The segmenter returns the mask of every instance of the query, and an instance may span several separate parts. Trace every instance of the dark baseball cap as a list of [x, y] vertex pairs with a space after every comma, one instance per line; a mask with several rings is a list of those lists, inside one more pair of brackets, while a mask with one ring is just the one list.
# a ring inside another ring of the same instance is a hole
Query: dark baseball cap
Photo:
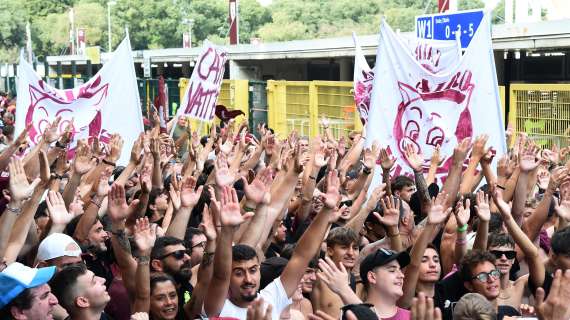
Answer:
[[368, 283], [367, 275], [370, 270], [371, 272], [374, 268], [385, 265], [394, 260], [397, 260], [401, 268], [407, 266], [410, 262], [410, 258], [409, 254], [405, 251], [401, 252], [397, 252], [390, 250], [382, 248], [371, 254], [365, 257], [360, 266], [360, 273], [361, 279], [363, 283]]

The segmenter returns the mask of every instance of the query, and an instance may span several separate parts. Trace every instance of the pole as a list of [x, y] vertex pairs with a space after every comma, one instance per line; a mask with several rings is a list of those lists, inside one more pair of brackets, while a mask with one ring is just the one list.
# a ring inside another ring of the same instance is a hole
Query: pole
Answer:
[[108, 17], [107, 15], [108, 21], [108, 52], [111, 52], [111, 40], [112, 42], [111, 35], [111, 23], [110, 8], [110, 4], [108, 1], [107, 5]]

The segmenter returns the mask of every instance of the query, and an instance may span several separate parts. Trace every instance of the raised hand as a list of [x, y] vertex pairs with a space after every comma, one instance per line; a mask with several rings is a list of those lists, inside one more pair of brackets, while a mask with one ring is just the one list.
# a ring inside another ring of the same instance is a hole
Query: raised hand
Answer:
[[563, 166], [560, 166], [553, 169], [550, 175], [549, 184], [548, 182], [548, 187], [551, 191], [555, 191], [568, 177], [569, 172], [568, 168]]
[[470, 199], [466, 199], [465, 204], [464, 206], [463, 203], [463, 198], [460, 198], [460, 199], [457, 203], [455, 210], [455, 215], [457, 222], [458, 227], [466, 226], [470, 218]]
[[417, 152], [416, 151], [412, 144], [411, 143], [406, 145], [404, 154], [411, 168], [416, 172], [422, 172], [423, 170], [423, 155]]
[[400, 215], [400, 199], [393, 197], [389, 196], [380, 200], [381, 205], [383, 210], [383, 217], [377, 212], [373, 212], [374, 216], [377, 218], [380, 223], [387, 227], [396, 227], [399, 225]]
[[478, 216], [481, 221], [490, 221], [491, 216], [489, 200], [489, 196], [484, 192], [480, 190], [480, 191], [477, 192], [476, 203], [475, 210], [476, 208], [477, 214]]
[[523, 172], [529, 172], [537, 168], [540, 163], [540, 158], [538, 158], [538, 154], [539, 150], [536, 146], [529, 145], [529, 146], [522, 150], [521, 156], [519, 162], [520, 170]]
[[346, 269], [342, 263], [338, 263], [340, 267], [337, 267], [335, 263], [329, 257], [325, 257], [325, 259], [319, 259], [318, 265], [322, 272], [318, 273], [317, 275], [321, 281], [325, 283], [329, 288], [332, 291], [337, 294], [339, 294], [345, 290], [351, 290], [349, 280], [348, 273]]
[[555, 205], [555, 212], [557, 213], [558, 217], [565, 220], [566, 221], [570, 221], [570, 184], [568, 183], [564, 183], [560, 188], [560, 202], [559, 204], [556, 200], [554, 201]]
[[266, 305], [263, 300], [263, 298], [259, 298], [254, 301], [248, 306], [246, 320], [272, 320], [272, 310], [273, 306], [270, 303]]
[[433, 298], [426, 297], [423, 292], [419, 292], [417, 297], [413, 298], [412, 302], [411, 313], [411, 320], [442, 320], [442, 314], [440, 309], [436, 307], [434, 309], [434, 303]]
[[453, 162], [456, 164], [464, 163], [463, 162], [466, 158], [468, 153], [471, 148], [471, 138], [465, 138], [454, 148], [453, 157]]
[[66, 208], [63, 198], [59, 192], [49, 191], [46, 200], [47, 207], [49, 216], [52, 224], [57, 225], [61, 225], [65, 226], [74, 218], [74, 214], [69, 212]]
[[107, 160], [111, 162], [116, 162], [120, 157], [122, 149], [124, 142], [122, 138], [119, 134], [114, 134], [116, 135], [113, 135], [109, 143], [109, 148], [110, 150], [108, 155], [107, 156]]
[[73, 165], [74, 173], [79, 175], [83, 175], [90, 171], [96, 164], [96, 159], [91, 157], [91, 151], [89, 147], [85, 142], [80, 140], [76, 149]]
[[487, 152], [488, 150], [484, 148], [489, 137], [486, 133], [481, 135], [477, 136], [473, 144], [472, 152], [471, 156], [477, 159], [481, 159]]
[[441, 192], [435, 197], [431, 199], [430, 209], [428, 213], [428, 223], [433, 225], [437, 225], [443, 223], [447, 218], [451, 212], [453, 208], [447, 208], [447, 210], [444, 210], [446, 201], [447, 203], [448, 194], [445, 192]]
[[119, 222], [126, 219], [129, 214], [129, 206], [127, 205], [124, 187], [118, 184], [113, 184], [110, 191], [108, 193], [108, 215], [112, 222]]
[[136, 219], [134, 230], [134, 241], [138, 249], [143, 255], [148, 256], [150, 252], [153, 247], [157, 237], [156, 233], [157, 225], [155, 224], [150, 224], [148, 219], [148, 217]]
[[182, 182], [180, 189], [180, 196], [181, 206], [187, 208], [193, 208], [197, 203], [200, 198], [203, 188], [203, 186], [201, 186], [196, 189], [196, 179], [191, 176], [185, 178]]
[[367, 201], [366, 205], [369, 212], [375, 209], [381, 198], [382, 199], [386, 193], [385, 191], [386, 185], [385, 183], [382, 183], [375, 188], [370, 195], [370, 196]]
[[492, 185], [490, 191], [493, 199], [498, 208], [500, 213], [502, 217], [505, 222], [511, 219], [512, 219], [511, 208], [509, 204], [505, 202], [503, 198], [502, 192], [502, 191], [494, 185], [496, 184]]
[[340, 182], [338, 176], [337, 170], [332, 170], [328, 172], [327, 179], [327, 187], [326, 194], [322, 195], [322, 200], [325, 207], [331, 209], [336, 209], [339, 202], [341, 198], [340, 191]]
[[570, 299], [570, 270], [557, 270], [554, 275], [554, 278], [547, 298], [545, 301], [545, 292], [542, 288], [538, 288], [535, 296], [536, 300], [535, 305], [535, 309], [540, 320], [565, 320], [570, 319], [570, 306], [568, 302]]
[[371, 169], [375, 167], [376, 161], [379, 157], [380, 149], [375, 141], [372, 145], [371, 149], [368, 149], [364, 150], [364, 155], [363, 164], [366, 168]]
[[146, 312], [136, 312], [131, 315], [130, 320], [149, 320], [149, 314]]
[[320, 168], [326, 165], [328, 161], [328, 158], [325, 158], [325, 146], [321, 143], [315, 150], [314, 152], [313, 163], [315, 167]]
[[41, 182], [40, 182], [42, 186], [48, 186], [51, 177], [49, 161], [48, 161], [46, 153], [42, 150], [40, 150], [38, 154], [39, 166], [39, 178]]
[[388, 171], [392, 168], [396, 161], [397, 160], [393, 157], [389, 156], [386, 150], [387, 149], [382, 148], [380, 151], [380, 159], [379, 157], [381, 167], [384, 171]]
[[215, 226], [213, 214], [209, 209], [207, 205], [204, 205], [204, 208], [202, 214], [202, 220], [199, 226], [199, 228], [204, 234], [209, 241], [214, 241], [217, 237], [217, 231]]
[[48, 125], [45, 129], [43, 133], [43, 138], [46, 143], [50, 144], [58, 140], [58, 139], [60, 135], [58, 131], [60, 120], [61, 122], [61, 116], [60, 118], [59, 116], [55, 118], [53, 122]]
[[12, 158], [8, 166], [9, 170], [10, 179], [9, 180], [9, 185], [11, 200], [19, 203], [30, 198], [35, 188], [41, 181], [38, 177], [30, 184], [28, 181], [21, 159]]
[[160, 142], [158, 138], [151, 138], [150, 141], [150, 151], [152, 156], [155, 161], [160, 161]]
[[226, 157], [221, 153], [219, 153], [214, 163], [215, 169], [215, 178], [216, 184], [220, 187], [232, 185], [235, 179], [235, 174], [229, 170], [229, 169]]
[[239, 202], [236, 191], [233, 187], [224, 186], [220, 192], [221, 199], [220, 200], [220, 221], [222, 226], [229, 227], [237, 227], [253, 216], [255, 214], [252, 212], [247, 212], [242, 215], [241, 212]]
[[440, 152], [441, 146], [439, 145], [437, 145], [433, 152], [431, 157], [430, 160], [430, 165], [434, 166], [438, 166], [442, 163], [443, 159], [441, 157]]
[[560, 151], [557, 145], [555, 143], [550, 151], [548, 148], [543, 150], [541, 155], [543, 160], [544, 160], [553, 164], [558, 164], [560, 160]]
[[111, 188], [109, 184], [109, 179], [112, 174], [112, 170], [111, 168], [107, 168], [106, 170], [102, 172], [100, 177], [99, 178], [99, 182], [97, 185], [96, 193], [98, 197], [103, 197], [108, 194]]
[[254, 179], [251, 184], [248, 184], [246, 178], [242, 176], [242, 180], [244, 184], [244, 188], [245, 194], [247, 199], [257, 204], [269, 204], [271, 199], [270, 189], [273, 181], [273, 176], [271, 167], [267, 167], [259, 172]]
[[130, 158], [130, 162], [136, 165], [139, 165], [142, 160], [143, 157], [141, 153], [144, 147], [144, 133], [141, 133], [137, 139], [134, 143], [131, 150]]

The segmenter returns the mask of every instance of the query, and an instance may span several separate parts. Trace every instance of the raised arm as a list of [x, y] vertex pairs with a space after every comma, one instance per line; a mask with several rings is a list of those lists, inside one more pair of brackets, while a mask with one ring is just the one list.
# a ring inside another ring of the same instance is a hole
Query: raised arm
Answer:
[[386, 234], [390, 241], [390, 246], [392, 250], [399, 252], [403, 251], [404, 247], [403, 247], [398, 227], [400, 220], [400, 205], [402, 200], [391, 196], [387, 196], [387, 197], [380, 199], [383, 211], [383, 217], [377, 212], [373, 212], [374, 215], [384, 227], [386, 230]]
[[446, 202], [447, 194], [441, 192], [437, 197], [431, 200], [430, 209], [428, 213], [428, 218], [426, 226], [421, 232], [412, 249], [410, 254], [411, 258], [409, 263], [404, 272], [404, 279], [403, 290], [404, 294], [398, 301], [398, 306], [405, 308], [409, 308], [415, 295], [417, 282], [419, 278], [419, 272], [421, 265], [423, 256], [427, 247], [432, 234], [436, 230], [436, 226], [445, 222], [451, 212], [451, 207], [444, 211], [444, 205]]
[[457, 198], [461, 180], [461, 175], [463, 163], [471, 147], [471, 138], [464, 138], [454, 149], [452, 160], [452, 164], [450, 169], [446, 180], [443, 186], [443, 190], [449, 195], [447, 200], [446, 207], [452, 207], [455, 202]]
[[464, 205], [462, 197], [457, 203], [454, 213], [455, 213], [455, 218], [457, 222], [456, 237], [454, 263], [459, 264], [467, 252], [467, 241], [466, 237], [468, 228], [468, 222], [470, 218], [470, 200], [468, 197], [465, 201]]
[[480, 190], [477, 194], [476, 200], [477, 204], [475, 207], [479, 221], [478, 223], [476, 236], [474, 244], [473, 249], [478, 249], [484, 252], [487, 248], [488, 237], [489, 231], [489, 223], [491, 216], [489, 196]]
[[340, 217], [340, 211], [336, 210], [341, 197], [339, 191], [340, 184], [338, 176], [338, 172], [335, 170], [329, 172], [327, 176], [327, 192], [322, 200], [324, 204], [323, 208], [317, 215], [300, 239], [291, 257], [280, 278], [288, 297], [291, 297], [296, 290], [301, 279], [310, 261], [317, 253], [328, 229], [330, 225]]
[[392, 194], [391, 186], [390, 171], [391, 169], [395, 163], [396, 159], [392, 157], [387, 153], [386, 149], [382, 148], [380, 151], [379, 157], [380, 163], [382, 170], [382, 177], [383, 177], [382, 181], [386, 186], [386, 194], [389, 196], [393, 195]]
[[370, 213], [375, 209], [379, 202], [385, 195], [385, 189], [386, 185], [382, 183], [377, 187], [373, 190], [365, 204], [361, 207], [358, 213], [352, 218], [348, 221], [345, 227], [353, 230], [358, 235], [363, 226], [364, 222]]
[[246, 199], [244, 207], [245, 212], [254, 210], [255, 214], [247, 228], [245, 233], [242, 236], [239, 243], [248, 245], [255, 248], [257, 246], [262, 244], [264, 239], [260, 238], [263, 232], [265, 224], [268, 223], [267, 218], [267, 212], [268, 206], [271, 200], [270, 188], [273, 181], [271, 168], [267, 167], [259, 172], [251, 184], [248, 184], [246, 179], [242, 177]]
[[92, 170], [95, 165], [95, 158], [92, 158], [92, 154], [89, 145], [85, 142], [80, 140], [77, 147], [75, 152], [75, 156], [73, 162], [73, 172], [66, 185], [63, 192], [62, 197], [64, 201], [66, 206], [69, 207], [75, 196], [76, 191], [79, 186], [81, 182], [81, 178], [87, 173]]
[[157, 225], [155, 224], [150, 224], [147, 217], [136, 220], [134, 228], [134, 241], [138, 250], [138, 255], [135, 279], [136, 285], [135, 296], [130, 298], [133, 302], [133, 308], [132, 313], [141, 312], [149, 312], [150, 306], [150, 297], [151, 293], [150, 282], [150, 269], [149, 267], [151, 251], [157, 237], [156, 233]]
[[411, 144], [408, 144], [404, 154], [407, 160], [409, 165], [412, 169], [414, 173], [414, 178], [417, 189], [417, 193], [419, 196], [421, 208], [421, 214], [423, 218], [429, 209], [430, 205], [430, 198], [428, 190], [428, 186], [426, 181], [423, 175], [423, 155], [415, 151]]
[[477, 167], [482, 158], [484, 157], [488, 150], [485, 149], [485, 145], [488, 139], [488, 135], [484, 134], [483, 135], [477, 136], [474, 142], [471, 155], [467, 169], [464, 171], [462, 179], [460, 186], [460, 194], [465, 194], [471, 192], [476, 182], [477, 171]]
[[518, 247], [522, 250], [525, 256], [525, 259], [529, 267], [529, 279], [536, 288], [543, 286], [545, 275], [545, 267], [540, 258], [538, 250], [530, 239], [524, 233], [511, 214], [511, 207], [503, 199], [501, 190], [493, 187], [492, 193], [494, 201], [497, 205], [508, 231], [513, 238]]
[[[180, 191], [174, 190], [178, 187], [171, 184], [170, 192], [173, 203], [176, 201], [175, 207], [176, 213], [167, 230], [166, 235], [175, 237], [179, 239], [183, 239], [187, 228], [192, 211], [200, 198], [204, 186], [201, 186], [196, 189], [196, 179], [192, 176], [184, 178], [181, 186]], [[176, 174], [172, 172], [171, 179], [173, 182], [177, 181]]]
[[21, 145], [26, 142], [28, 131], [32, 125], [30, 122], [23, 131], [15, 138], [13, 142], [0, 153], [0, 171], [4, 171], [9, 164], [11, 158]]
[[535, 146], [528, 146], [523, 150], [519, 165], [520, 169], [520, 174], [518, 178], [514, 195], [512, 207], [512, 215], [518, 225], [522, 225], [522, 221], [525, 204], [528, 196], [528, 187], [529, 181], [533, 178], [530, 176], [535, 173], [537, 168], [540, 163], [540, 158], [537, 157], [538, 153], [538, 148]]
[[440, 152], [440, 145], [437, 145], [431, 156], [430, 161], [430, 165], [427, 176], [426, 180], [426, 184], [429, 186], [431, 184], [435, 182], [435, 178], [437, 171], [438, 168], [441, 163]]
[[73, 237], [80, 242], [86, 240], [90, 229], [96, 221], [99, 209], [110, 188], [108, 182], [109, 178], [112, 172], [109, 168], [103, 172], [97, 185], [97, 190], [95, 194], [91, 199], [88, 204], [84, 213], [79, 219]]
[[237, 228], [248, 219], [252, 217], [253, 212], [246, 212], [243, 216], [241, 213], [238, 198], [235, 189], [227, 186], [223, 186], [220, 191], [220, 215], [221, 231], [219, 234], [214, 263], [213, 275], [209, 286], [204, 305], [204, 310], [209, 317], [218, 316], [222, 308], [228, 293], [231, 273], [232, 253], [232, 241]]
[[131, 151], [129, 162], [123, 170], [119, 176], [114, 182], [118, 184], [125, 185], [127, 181], [136, 169], [141, 162], [143, 158], [141, 154], [143, 147], [144, 133], [141, 133], [133, 145]]
[[343, 264], [339, 262], [339, 267], [337, 267], [330, 257], [325, 257], [325, 259], [320, 259], [318, 264], [321, 272], [317, 274], [320, 280], [328, 286], [331, 291], [332, 291], [340, 297], [344, 305], [353, 304], [359, 304], [363, 302], [355, 293], [350, 286], [348, 273]]

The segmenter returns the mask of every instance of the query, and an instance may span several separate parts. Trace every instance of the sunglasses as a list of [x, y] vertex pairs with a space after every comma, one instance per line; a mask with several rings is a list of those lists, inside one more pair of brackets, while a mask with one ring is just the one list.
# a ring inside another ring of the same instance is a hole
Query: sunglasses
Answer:
[[206, 244], [206, 241], [202, 241], [198, 243], [192, 246], [191, 245], [191, 249], [193, 249], [199, 247], [205, 248]]
[[494, 250], [489, 251], [497, 258], [495, 259], [501, 259], [504, 254], [506, 258], [510, 260], [510, 259], [514, 259], [516, 256], [516, 251], [512, 250], [506, 251]]
[[177, 260], [182, 260], [186, 254], [190, 255], [191, 253], [187, 250], [178, 250], [164, 255], [158, 258], [160, 260], [161, 260], [167, 257], [172, 256]]
[[340, 202], [339, 208], [340, 207], [344, 206], [348, 207], [351, 207], [353, 205], [353, 201], [351, 200], [348, 200]]
[[474, 277], [471, 279], [473, 280], [477, 279], [478, 281], [483, 282], [487, 282], [491, 277], [494, 279], [496, 279], [500, 277], [500, 272], [496, 269], [489, 272], [482, 272], [478, 274]]

